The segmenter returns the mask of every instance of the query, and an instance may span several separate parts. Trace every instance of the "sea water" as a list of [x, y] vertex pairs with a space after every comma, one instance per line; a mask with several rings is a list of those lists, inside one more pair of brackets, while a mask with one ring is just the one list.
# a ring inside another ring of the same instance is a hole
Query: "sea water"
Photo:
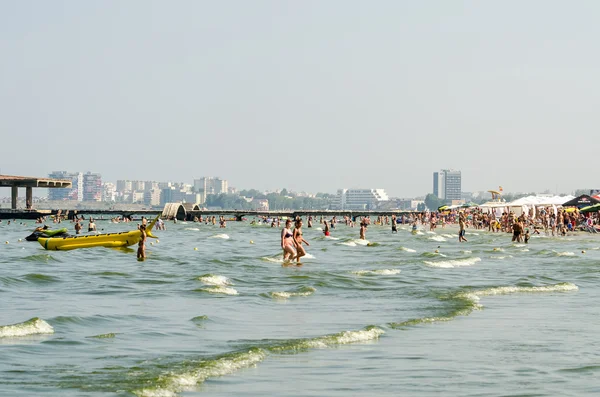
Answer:
[[[412, 234], [407, 226], [392, 235], [390, 226], [369, 226], [366, 243], [358, 239], [359, 229], [338, 225], [326, 239], [320, 230], [304, 227], [308, 254], [299, 267], [281, 262], [280, 229], [229, 221], [226, 229], [198, 223], [168, 224], [166, 231], [154, 231], [159, 240], [148, 239], [146, 262], [137, 262], [135, 250], [98, 248], [67, 251], [45, 251], [39, 243], [23, 241], [36, 225], [20, 220], [0, 223], [0, 396], [266, 396], [398, 396], [592, 395], [600, 393], [600, 237], [585, 233], [564, 237], [533, 236], [528, 245], [511, 243], [509, 234], [469, 230], [467, 243], [459, 243], [455, 228]], [[131, 230], [133, 224], [115, 224], [99, 220], [97, 226], [107, 232]]]

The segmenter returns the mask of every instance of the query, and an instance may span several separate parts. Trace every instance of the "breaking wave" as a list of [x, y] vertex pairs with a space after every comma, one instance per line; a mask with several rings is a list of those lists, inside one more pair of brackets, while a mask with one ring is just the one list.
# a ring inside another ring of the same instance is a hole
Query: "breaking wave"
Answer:
[[471, 266], [476, 263], [481, 261], [481, 258], [477, 257], [472, 258], [458, 259], [454, 260], [440, 261], [424, 261], [425, 264], [432, 267], [445, 268], [451, 268], [467, 266]]
[[24, 322], [15, 324], [9, 325], [0, 326], [0, 338], [9, 337], [17, 337], [33, 335], [40, 334], [53, 334], [54, 330], [52, 326], [45, 321], [37, 317], [31, 319]]

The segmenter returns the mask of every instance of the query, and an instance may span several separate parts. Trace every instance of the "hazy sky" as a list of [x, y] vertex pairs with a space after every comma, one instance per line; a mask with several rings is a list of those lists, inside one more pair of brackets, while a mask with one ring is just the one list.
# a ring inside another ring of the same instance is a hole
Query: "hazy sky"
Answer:
[[579, 188], [600, 188], [597, 174], [600, 96], [600, 1], [335, 1], [331, 0], [215, 1], [54, 1], [0, 0], [0, 172], [4, 174], [45, 176], [52, 170], [100, 172], [104, 180], [131, 179], [188, 182], [203, 176], [220, 176], [237, 188], [286, 189], [333, 193], [341, 187], [385, 188], [391, 196], [408, 197], [432, 192], [432, 173], [444, 167], [462, 170], [463, 191], [487, 190], [502, 185], [506, 191], [572, 191]]

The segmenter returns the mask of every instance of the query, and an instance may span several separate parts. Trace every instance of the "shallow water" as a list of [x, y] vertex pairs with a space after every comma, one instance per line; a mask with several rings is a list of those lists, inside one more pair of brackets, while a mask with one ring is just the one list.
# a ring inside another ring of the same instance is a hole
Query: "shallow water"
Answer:
[[[600, 237], [584, 234], [563, 238], [533, 237], [528, 245], [511, 243], [509, 235], [469, 230], [467, 243], [459, 243], [455, 229], [444, 229], [412, 235], [407, 227], [392, 235], [389, 227], [370, 226], [367, 235], [370, 244], [357, 239], [359, 230], [339, 225], [326, 239], [318, 229], [304, 228], [309, 254], [301, 266], [281, 266], [278, 229], [229, 221], [226, 229], [197, 223], [167, 224], [167, 231], [156, 231], [160, 241], [149, 240], [147, 261], [137, 262], [134, 249], [121, 250], [100, 248], [69, 251], [45, 251], [38, 243], [21, 241], [35, 226], [1, 223], [0, 229], [0, 394], [15, 396], [73, 396], [278, 395], [282, 396], [463, 395], [587, 395], [600, 392], [599, 313]], [[129, 225], [96, 222], [104, 231], [126, 231]]]

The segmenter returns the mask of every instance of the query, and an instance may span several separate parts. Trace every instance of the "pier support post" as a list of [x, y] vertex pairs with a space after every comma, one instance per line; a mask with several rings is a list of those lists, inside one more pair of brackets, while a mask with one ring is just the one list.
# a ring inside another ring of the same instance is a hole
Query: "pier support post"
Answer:
[[26, 187], [26, 209], [32, 209], [33, 205], [32, 197], [32, 188], [33, 187], [30, 186]]
[[12, 186], [11, 187], [11, 208], [14, 210], [18, 209], [17, 208], [18, 190], [18, 186], [14, 185]]

